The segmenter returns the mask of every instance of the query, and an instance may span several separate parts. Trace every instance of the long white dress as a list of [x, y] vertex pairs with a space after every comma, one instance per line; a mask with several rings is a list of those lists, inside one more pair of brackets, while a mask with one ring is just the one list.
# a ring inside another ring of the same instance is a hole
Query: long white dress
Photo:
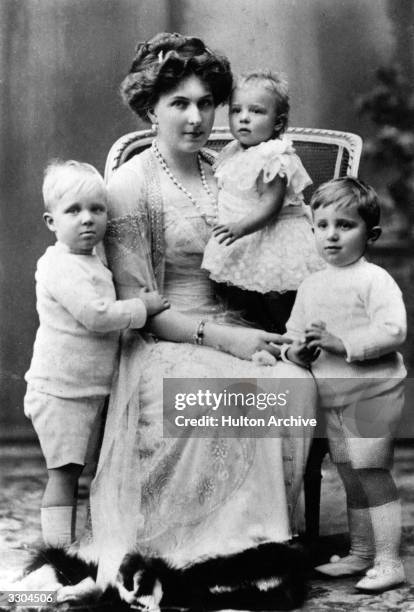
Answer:
[[[301, 484], [310, 438], [301, 429], [286, 437], [249, 438], [195, 437], [163, 438], [163, 378], [267, 378], [267, 391], [285, 391], [286, 379], [291, 379], [288, 413], [308, 417], [314, 414], [316, 394], [314, 382], [305, 370], [282, 362], [273, 367], [260, 366], [208, 347], [153, 339], [130, 332], [123, 337], [119, 373], [114, 386], [100, 461], [91, 496], [93, 535], [100, 563], [99, 577], [102, 582], [113, 580], [122, 556], [136, 545], [143, 553], [162, 555], [180, 566], [205, 556], [235, 552], [264, 541], [287, 541], [291, 536], [289, 510], [293, 512]], [[162, 171], [149, 150], [124, 164], [109, 183], [111, 220], [107, 240], [107, 252], [120, 298], [136, 295], [143, 283], [152, 288], [157, 284], [175, 310], [224, 323], [229, 316], [217, 301], [206, 271], [199, 269], [204, 249], [211, 230], [193, 206]], [[214, 214], [207, 196], [200, 204], [208, 215]], [[150, 224], [163, 228], [160, 236], [151, 235]]]

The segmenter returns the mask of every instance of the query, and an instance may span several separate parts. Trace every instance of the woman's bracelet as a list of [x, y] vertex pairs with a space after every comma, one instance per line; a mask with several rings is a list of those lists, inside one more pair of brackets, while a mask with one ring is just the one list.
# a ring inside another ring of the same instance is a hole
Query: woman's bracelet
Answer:
[[287, 352], [291, 345], [289, 344], [284, 344], [281, 346], [279, 358], [283, 361], [287, 363], [293, 363], [288, 359]]
[[204, 343], [204, 329], [206, 322], [205, 320], [200, 320], [200, 321], [197, 326], [196, 331], [193, 337], [194, 343], [198, 345], [203, 345]]

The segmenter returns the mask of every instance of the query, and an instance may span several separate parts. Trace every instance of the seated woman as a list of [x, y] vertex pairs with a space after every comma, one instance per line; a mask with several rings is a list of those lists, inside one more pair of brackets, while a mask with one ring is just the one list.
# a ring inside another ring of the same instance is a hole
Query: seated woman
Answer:
[[[106, 252], [120, 299], [138, 295], [142, 287], [158, 288], [170, 302], [172, 308], [151, 318], [146, 336], [131, 332], [123, 337], [119, 375], [115, 382], [101, 458], [92, 493], [92, 518], [97, 541], [102, 544], [100, 559], [108, 565], [109, 575], [116, 570], [122, 554], [135, 543], [142, 552], [166, 556], [180, 566], [207, 555], [227, 554], [254, 545], [260, 541], [285, 541], [291, 538], [288, 507], [293, 511], [300, 487], [310, 439], [302, 431], [284, 439], [285, 470], [280, 438], [184, 438], [163, 438], [163, 378], [270, 378], [272, 392], [285, 391], [286, 378], [306, 379], [291, 384], [288, 412], [309, 417], [314, 412], [315, 386], [306, 371], [281, 361], [273, 367], [256, 365], [250, 358], [261, 349], [278, 356], [279, 335], [226, 323], [230, 316], [215, 298], [214, 288], [205, 271], [200, 269], [203, 250], [217, 218], [217, 192], [210, 159], [202, 149], [211, 133], [216, 105], [227, 101], [233, 80], [227, 60], [210, 51], [199, 39], [173, 34], [160, 34], [138, 47], [129, 73], [122, 85], [123, 97], [142, 119], [150, 119], [157, 132], [152, 147], [122, 165], [109, 180], [109, 228], [106, 240]], [[108, 560], [108, 545], [114, 556], [112, 569]]]
[[[163, 437], [163, 379], [183, 379], [176, 389], [186, 392], [185, 379], [262, 379], [266, 392], [279, 393], [289, 391], [286, 415], [313, 417], [316, 393], [312, 378], [305, 369], [273, 359], [274, 366], [261, 365], [251, 357], [259, 351], [278, 357], [281, 336], [241, 326], [217, 299], [206, 271], [200, 269], [203, 252], [217, 218], [217, 193], [209, 154], [203, 150], [212, 129], [216, 106], [225, 102], [231, 91], [232, 77], [228, 60], [209, 50], [201, 40], [176, 34], [160, 34], [137, 48], [132, 67], [122, 86], [123, 97], [142, 119], [150, 120], [157, 132], [152, 147], [123, 164], [109, 180], [109, 224], [106, 239], [106, 252], [120, 300], [138, 295], [143, 288], [160, 290], [170, 302], [172, 308], [149, 319], [146, 334], [130, 331], [122, 337], [119, 372], [114, 382], [100, 460], [91, 495], [93, 545], [99, 562], [98, 583], [114, 582], [123, 556], [133, 548], [146, 557], [158, 556], [180, 569], [211, 557], [234, 555], [262, 544], [288, 542], [292, 536], [290, 521], [298, 498], [311, 435], [297, 427], [291, 435], [287, 429], [282, 437], [222, 437], [219, 432], [209, 437], [197, 437], [197, 432], [176, 438]], [[246, 569], [232, 564], [243, 582]]]

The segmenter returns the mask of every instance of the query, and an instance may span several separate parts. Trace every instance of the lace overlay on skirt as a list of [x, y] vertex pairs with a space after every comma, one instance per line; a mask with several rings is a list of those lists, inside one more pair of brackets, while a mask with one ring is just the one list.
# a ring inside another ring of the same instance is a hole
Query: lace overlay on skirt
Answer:
[[[273, 367], [260, 366], [208, 347], [153, 339], [130, 330], [123, 335], [119, 371], [114, 382], [100, 461], [92, 487], [91, 506], [95, 553], [99, 560], [99, 582], [114, 581], [123, 554], [136, 547], [146, 554], [164, 556], [181, 566], [208, 555], [227, 554], [255, 545], [261, 541], [285, 541], [291, 537], [289, 512], [293, 512], [299, 494], [309, 443], [305, 437], [265, 438], [185, 438], [175, 439], [163, 437], [162, 401], [163, 378], [268, 378], [273, 392], [280, 392], [280, 379], [302, 378], [307, 385], [296, 388], [293, 383], [289, 412], [311, 417], [315, 404], [315, 387], [312, 379], [304, 370], [282, 362]], [[164, 253], [163, 292], [176, 310], [221, 322], [228, 320], [229, 314], [217, 301], [206, 271], [200, 268], [203, 251], [211, 230], [178, 191], [160, 176], [163, 203]], [[142, 247], [137, 238], [127, 238], [129, 220], [122, 218], [111, 221], [109, 258], [121, 294], [132, 295], [133, 287], [128, 274], [135, 275], [142, 286], [152, 273], [133, 268], [142, 264], [136, 254]], [[210, 200], [199, 203], [212, 215]], [[148, 233], [140, 226], [140, 240], [148, 239]]]

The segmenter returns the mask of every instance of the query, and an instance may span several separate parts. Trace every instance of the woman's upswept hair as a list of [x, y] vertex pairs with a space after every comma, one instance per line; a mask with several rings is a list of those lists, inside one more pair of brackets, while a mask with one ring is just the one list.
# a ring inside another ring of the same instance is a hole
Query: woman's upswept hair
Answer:
[[380, 219], [380, 208], [377, 195], [374, 189], [361, 180], [355, 177], [347, 176], [329, 181], [319, 186], [312, 196], [310, 203], [312, 211], [332, 205], [343, 207], [356, 206], [360, 216], [364, 221], [368, 230], [379, 225]]
[[288, 126], [288, 122], [290, 106], [289, 99], [289, 91], [287, 79], [282, 73], [275, 72], [268, 70], [256, 70], [251, 72], [241, 74], [236, 80], [233, 90], [246, 84], [260, 83], [273, 94], [276, 104], [276, 116], [275, 137], [279, 136], [285, 132]]
[[159, 33], [148, 41], [137, 45], [131, 69], [121, 85], [121, 95], [130, 108], [143, 119], [148, 121], [148, 112], [154, 107], [160, 96], [174, 90], [183, 78], [192, 75], [196, 75], [210, 88], [215, 106], [225, 103], [230, 96], [232, 85], [232, 75], [230, 65], [226, 57], [212, 51], [198, 38], [186, 36], [175, 33]]

